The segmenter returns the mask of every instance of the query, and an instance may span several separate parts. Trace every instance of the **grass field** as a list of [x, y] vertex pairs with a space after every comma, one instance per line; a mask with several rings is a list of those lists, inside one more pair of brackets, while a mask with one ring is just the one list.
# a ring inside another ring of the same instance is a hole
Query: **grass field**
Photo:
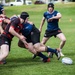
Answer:
[[[61, 60], [62, 58], [58, 61], [55, 55], [52, 59], [51, 57], [51, 62], [47, 63], [43, 63], [39, 58], [38, 56], [37, 58], [33, 60], [32, 58], [32, 54], [25, 49], [21, 48], [20, 49], [17, 45], [18, 39], [15, 37], [12, 42], [11, 49], [11, 50], [7, 58], [7, 64], [3, 65], [0, 65], [0, 75], [75, 75], [75, 43], [74, 45], [75, 41], [75, 3], [70, 3], [66, 4], [55, 4], [55, 10], [58, 10], [60, 13], [61, 11], [62, 17], [59, 23], [60, 27], [65, 35], [67, 40], [65, 45], [63, 49], [63, 53], [65, 54], [65, 57], [70, 57], [73, 61], [73, 65], [65, 65], [61, 63]], [[24, 5], [25, 6], [21, 6], [5, 7], [5, 9], [6, 13], [9, 17], [15, 14], [19, 14], [23, 11], [27, 11], [30, 15], [30, 20], [34, 22], [37, 27], [39, 28], [39, 27], [43, 14], [47, 9], [46, 10], [47, 5], [32, 5], [28, 6]], [[46, 45], [47, 45], [53, 48], [57, 48], [58, 47], [60, 42], [59, 39], [55, 39], [53, 36], [47, 43]], [[41, 34], [41, 40], [44, 34], [44, 32], [46, 28], [46, 22], [43, 28], [43, 30]], [[43, 53], [46, 55], [47, 55], [47, 53]]]

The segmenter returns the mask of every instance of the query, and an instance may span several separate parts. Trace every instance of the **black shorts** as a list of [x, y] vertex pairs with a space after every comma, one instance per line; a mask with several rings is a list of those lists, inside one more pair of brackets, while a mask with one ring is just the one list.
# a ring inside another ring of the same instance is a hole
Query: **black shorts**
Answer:
[[27, 36], [26, 37], [27, 39], [26, 40], [29, 44], [30, 42], [34, 44], [41, 42], [40, 41], [40, 32], [34, 25], [33, 28], [30, 34]]
[[58, 30], [50, 31], [46, 30], [44, 36], [45, 37], [52, 37], [52, 36], [56, 37], [57, 33], [58, 34], [63, 32], [59, 29]]
[[35, 44], [40, 42], [40, 32], [34, 25], [33, 28], [31, 32], [28, 36], [24, 36], [28, 39], [25, 40], [29, 43], [31, 43]]
[[11, 40], [6, 37], [1, 35], [0, 38], [0, 46], [4, 44], [10, 45], [9, 46], [9, 50], [10, 52]]

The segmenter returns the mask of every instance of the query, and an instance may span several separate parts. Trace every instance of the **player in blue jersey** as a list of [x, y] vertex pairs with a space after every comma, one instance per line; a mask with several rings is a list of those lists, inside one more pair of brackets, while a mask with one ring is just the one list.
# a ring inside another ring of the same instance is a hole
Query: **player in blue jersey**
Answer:
[[[56, 54], [59, 60], [60, 56], [60, 51], [56, 50], [58, 49], [53, 49], [48, 47], [43, 44], [40, 43], [40, 33], [38, 29], [37, 29], [33, 23], [28, 20], [29, 15], [26, 11], [26, 14], [27, 18], [25, 19], [25, 23], [24, 23], [22, 31], [22, 36], [23, 34], [26, 38], [27, 43], [31, 43], [32, 45], [30, 46], [33, 46], [29, 48], [33, 48], [32, 47], [34, 48], [31, 50], [35, 50], [35, 53], [33, 54], [38, 55], [39, 54], [42, 58], [46, 58], [47, 59], [42, 53], [39, 52], [52, 52]], [[18, 45], [21, 47], [25, 48], [25, 47], [21, 41], [19, 41]], [[45, 62], [45, 59], [44, 60]]]
[[[62, 54], [62, 49], [65, 44], [66, 40], [65, 36], [64, 35], [59, 27], [58, 23], [60, 18], [61, 18], [61, 14], [57, 11], [54, 10], [54, 4], [53, 3], [49, 3], [47, 7], [48, 11], [46, 11], [43, 15], [42, 22], [41, 20], [40, 29], [39, 27], [40, 32], [42, 32], [42, 28], [45, 22], [46, 19], [47, 23], [47, 28], [45, 32], [44, 36], [41, 43], [46, 44], [46, 43], [49, 39], [49, 38], [53, 37], [51, 36], [58, 37], [61, 41], [59, 47], [61, 55], [62, 56], [64, 56], [63, 52]], [[49, 55], [51, 54], [49, 53], [48, 53]]]
[[4, 8], [0, 5], [0, 14], [5, 14]]

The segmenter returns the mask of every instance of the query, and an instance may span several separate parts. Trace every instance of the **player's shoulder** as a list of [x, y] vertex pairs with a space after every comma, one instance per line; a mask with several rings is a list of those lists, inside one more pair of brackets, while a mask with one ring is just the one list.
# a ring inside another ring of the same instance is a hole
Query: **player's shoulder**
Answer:
[[45, 13], [44, 11], [44, 16], [47, 16], [49, 14], [47, 10]]
[[46, 14], [49, 12], [47, 11], [45, 12], [43, 13]]

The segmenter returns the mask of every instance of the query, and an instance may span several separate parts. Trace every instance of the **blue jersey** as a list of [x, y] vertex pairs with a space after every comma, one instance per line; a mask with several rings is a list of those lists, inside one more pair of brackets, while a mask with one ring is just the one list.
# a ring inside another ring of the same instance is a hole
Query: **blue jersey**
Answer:
[[[58, 23], [59, 19], [54, 19], [50, 22], [47, 21], [47, 29], [49, 31], [51, 31], [59, 29]], [[58, 12], [57, 11], [53, 11], [53, 13], [51, 13], [47, 11], [48, 12], [45, 12], [43, 16], [44, 16], [46, 20], [49, 20], [47, 19], [54, 17], [52, 16], [56, 16]]]
[[4, 10], [2, 6], [0, 6], [0, 14], [4, 14], [1, 12]]
[[28, 23], [25, 23], [23, 26], [22, 33], [24, 36], [28, 36], [31, 32], [33, 27], [34, 26]]

